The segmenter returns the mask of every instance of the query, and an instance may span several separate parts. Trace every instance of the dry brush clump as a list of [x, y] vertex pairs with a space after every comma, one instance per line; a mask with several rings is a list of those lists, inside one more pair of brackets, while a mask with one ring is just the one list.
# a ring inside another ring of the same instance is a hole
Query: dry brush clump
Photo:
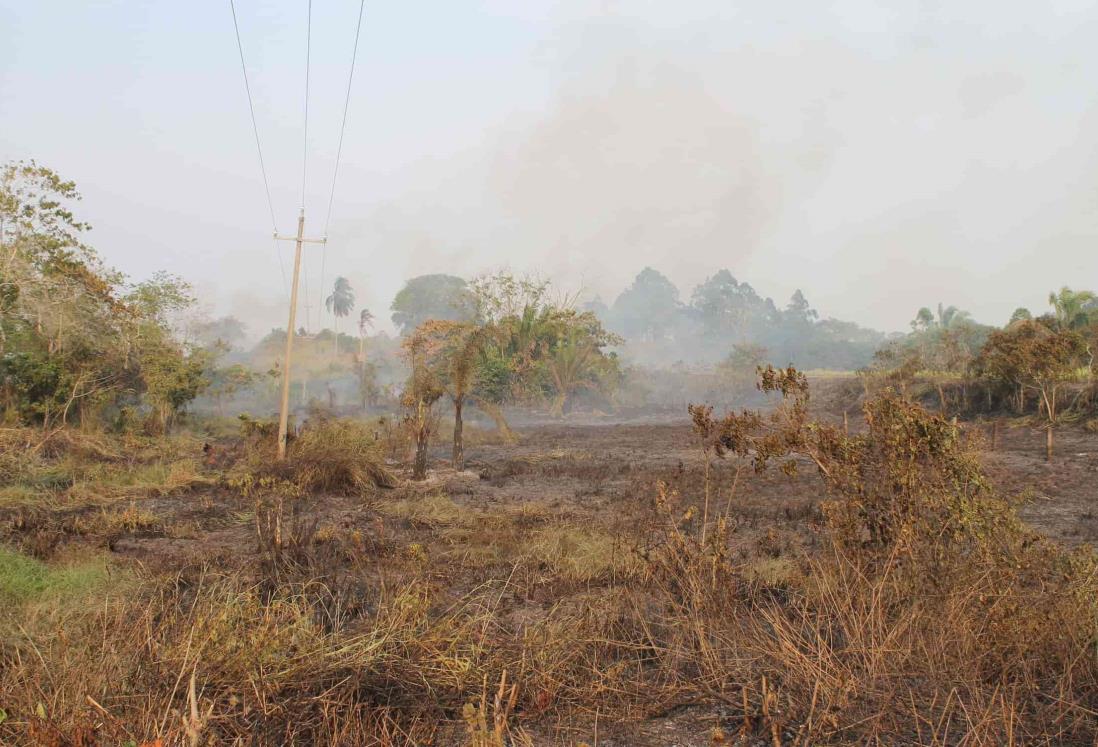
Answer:
[[395, 475], [387, 468], [382, 446], [369, 425], [358, 420], [319, 418], [307, 423], [289, 444], [286, 461], [275, 461], [273, 435], [268, 429], [246, 422], [246, 440], [245, 455], [238, 472], [256, 479], [268, 478], [292, 483], [305, 493], [359, 494], [378, 487], [394, 487], [397, 483]]
[[866, 432], [854, 437], [807, 419], [808, 387], [798, 371], [763, 370], [761, 388], [782, 394], [783, 402], [769, 418], [750, 412], [714, 420], [705, 409], [693, 411], [698, 429], [721, 449], [747, 458], [760, 470], [775, 462], [792, 472], [807, 462], [819, 471], [831, 496], [825, 507], [831, 551], [805, 560], [804, 582], [779, 604], [762, 606], [748, 617], [750, 650], [769, 681], [785, 692], [786, 709], [816, 740], [862, 738], [921, 743], [1090, 743], [1098, 730], [1095, 714], [1098, 668], [1093, 649], [1098, 635], [1098, 565], [1090, 549], [1068, 552], [1023, 527], [1012, 506], [987, 483], [972, 448], [956, 426], [888, 392], [865, 404]]

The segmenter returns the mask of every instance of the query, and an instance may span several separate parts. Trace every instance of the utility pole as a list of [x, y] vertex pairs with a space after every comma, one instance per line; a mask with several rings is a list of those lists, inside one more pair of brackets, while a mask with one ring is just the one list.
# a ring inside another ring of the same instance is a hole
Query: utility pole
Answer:
[[326, 243], [326, 237], [321, 239], [304, 238], [304, 210], [302, 206], [299, 213], [296, 237], [280, 237], [277, 232], [273, 235], [276, 240], [295, 241], [296, 243], [285, 351], [281, 397], [281, 404], [278, 437], [277, 456], [280, 461], [285, 459], [286, 455], [288, 427], [290, 382], [293, 343], [294, 339], [299, 281], [303, 243]]

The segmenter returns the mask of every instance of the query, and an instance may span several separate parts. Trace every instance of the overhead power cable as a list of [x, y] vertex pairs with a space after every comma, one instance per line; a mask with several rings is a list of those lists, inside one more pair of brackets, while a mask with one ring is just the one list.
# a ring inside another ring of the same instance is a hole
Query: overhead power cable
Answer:
[[305, 202], [306, 179], [308, 146], [308, 122], [309, 100], [310, 67], [311, 47], [311, 16], [312, 0], [308, 0], [307, 15], [306, 62], [305, 73], [305, 98], [304, 102], [303, 151], [302, 182], [301, 207], [304, 208]]
[[[329, 201], [323, 235], [328, 236], [341, 157], [353, 80], [364, 9], [365, 0], [360, 0], [360, 7], [357, 21], [348, 81], [346, 89], [344, 107], [332, 181]], [[320, 281], [321, 298], [323, 298], [326, 266], [326, 243], [322, 248], [322, 263]]]
[[277, 227], [265, 164], [262, 151], [255, 114], [253, 101], [243, 53], [239, 28], [235, 11], [234, 1], [230, 0], [230, 4], [238, 49], [254, 134], [270, 215], [273, 230], [277, 233]]
[[360, 7], [347, 86], [345, 96], [345, 101], [334, 169], [330, 196], [325, 225], [324, 235], [327, 236], [331, 216], [343, 143], [356, 60], [365, 0], [360, 0]]

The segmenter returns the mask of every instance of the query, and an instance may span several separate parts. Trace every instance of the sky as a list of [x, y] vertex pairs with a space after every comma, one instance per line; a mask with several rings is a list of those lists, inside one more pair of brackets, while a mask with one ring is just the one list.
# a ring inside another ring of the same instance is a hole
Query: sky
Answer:
[[[469, 276], [502, 269], [535, 274], [609, 303], [645, 265], [669, 275], [687, 301], [692, 287], [723, 267], [782, 305], [798, 287], [822, 314], [889, 331], [905, 329], [920, 305], [957, 304], [983, 322], [1002, 324], [1018, 305], [1044, 311], [1050, 289], [1098, 284], [1098, 2], [751, 2], [688, 0], [366, 2], [330, 223], [327, 216], [359, 2], [316, 0], [312, 9], [308, 133], [304, 132], [307, 0], [235, 0], [277, 230], [290, 234], [303, 201], [307, 234], [330, 240], [307, 248], [301, 311], [311, 329], [326, 324], [321, 301], [341, 274], [387, 329], [390, 300], [407, 277], [436, 271]], [[0, 0], [0, 161], [32, 158], [76, 181], [84, 197], [78, 212], [95, 227], [88, 238], [107, 263], [137, 280], [166, 269], [194, 283], [210, 315], [236, 314], [256, 336], [284, 323], [292, 245], [276, 244], [249, 113], [229, 2]]]

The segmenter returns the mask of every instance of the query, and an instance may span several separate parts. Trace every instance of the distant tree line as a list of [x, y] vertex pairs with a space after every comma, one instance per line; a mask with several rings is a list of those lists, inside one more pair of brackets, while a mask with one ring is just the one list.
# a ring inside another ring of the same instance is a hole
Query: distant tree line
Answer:
[[[410, 278], [389, 307], [401, 339], [370, 333], [374, 314], [358, 305], [349, 280], [338, 276], [325, 302], [336, 323], [355, 313], [357, 335], [325, 329], [303, 336], [296, 391], [302, 404], [319, 395], [336, 405], [334, 382], [347, 379], [360, 406], [402, 401], [412, 427], [429, 435], [439, 402], [449, 402], [455, 418], [453, 462], [463, 462], [462, 421], [467, 405], [487, 413], [506, 437], [511, 433], [503, 412], [507, 406], [536, 407], [558, 417], [583, 400], [590, 407], [615, 407], [621, 390], [646, 366], [673, 373], [693, 364], [712, 373], [715, 385], [731, 391], [753, 389], [754, 371], [765, 363], [861, 371], [865, 379], [903, 389], [916, 378], [936, 384], [942, 410], [950, 409], [948, 389], [981, 384], [990, 406], [1000, 405], [1020, 414], [1035, 408], [1049, 428], [1049, 453], [1053, 426], [1082, 401], [1096, 400], [1094, 351], [1098, 343], [1098, 299], [1093, 292], [1067, 288], [1051, 293], [1044, 314], [1019, 307], [1001, 328], [977, 323], [962, 309], [941, 304], [917, 310], [908, 335], [890, 335], [821, 316], [798, 289], [783, 307], [722, 269], [694, 288], [686, 302], [669, 278], [646, 267], [610, 306], [561, 294], [542, 281], [501, 273], [468, 280], [443, 273]], [[90, 227], [71, 211], [80, 197], [73, 183], [32, 162], [17, 162], [0, 169], [0, 405], [6, 422], [41, 425], [47, 430], [75, 423], [166, 430], [195, 398], [206, 394], [221, 413], [225, 402], [246, 393], [261, 393], [260, 402], [274, 401], [286, 331], [277, 328], [247, 352], [243, 325], [232, 317], [196, 322], [193, 291], [184, 280], [162, 273], [135, 283], [106, 266], [84, 239]]]
[[[851, 370], [867, 364], [886, 338], [883, 333], [834, 319], [821, 319], [800, 290], [796, 291], [782, 309], [770, 298], [760, 296], [749, 283], [737, 281], [727, 269], [719, 271], [692, 290], [689, 302], [683, 302], [676, 286], [665, 276], [651, 268], [644, 268], [609, 308], [599, 299], [576, 304], [579, 310], [592, 313], [607, 330], [621, 337], [620, 351], [632, 364], [666, 367], [678, 362], [713, 366], [728, 357], [736, 347], [762, 349], [770, 360], [794, 363], [806, 368], [831, 368]], [[475, 314], [475, 302], [463, 279], [447, 275], [426, 275], [410, 280], [393, 301], [393, 323], [405, 334], [427, 319], [465, 320]]]

